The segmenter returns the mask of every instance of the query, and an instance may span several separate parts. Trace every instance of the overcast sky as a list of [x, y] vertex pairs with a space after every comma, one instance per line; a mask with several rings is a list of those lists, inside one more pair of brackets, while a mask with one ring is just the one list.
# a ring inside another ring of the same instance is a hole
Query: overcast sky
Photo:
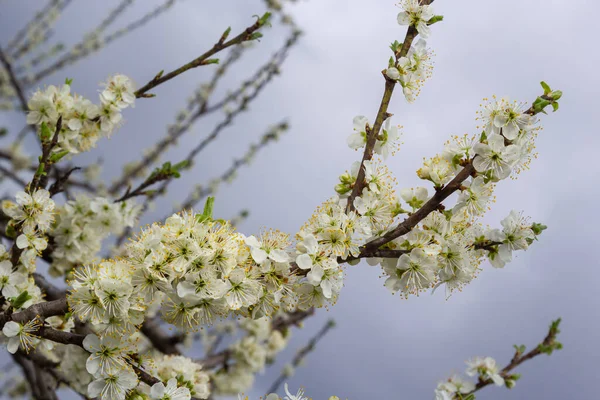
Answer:
[[[428, 45], [435, 51], [435, 70], [415, 104], [407, 104], [398, 90], [390, 106], [394, 122], [403, 125], [403, 147], [388, 163], [402, 187], [424, 185], [415, 174], [423, 159], [439, 152], [450, 135], [476, 132], [476, 113], [483, 98], [496, 94], [531, 103], [541, 92], [541, 79], [564, 92], [559, 112], [541, 117], [544, 128], [537, 141], [539, 157], [519, 179], [500, 182], [496, 191], [497, 201], [484, 221], [494, 226], [513, 209], [521, 210], [533, 220], [549, 225], [540, 240], [500, 271], [485, 263], [482, 274], [461, 292], [446, 300], [443, 291], [403, 300], [384, 289], [379, 269], [363, 264], [348, 268], [346, 283], [336, 307], [320, 311], [299, 331], [275, 366], [258, 377], [253, 395], [262, 395], [289, 357], [330, 317], [338, 324], [289, 381], [291, 389], [302, 385], [315, 400], [335, 394], [347, 399], [431, 399], [437, 382], [455, 372], [464, 372], [464, 361], [473, 356], [494, 356], [503, 366], [512, 358], [512, 344], [535, 345], [543, 338], [552, 319], [563, 317], [562, 351], [527, 362], [516, 371], [524, 375], [513, 390], [491, 387], [481, 392], [477, 399], [596, 399], [600, 357], [597, 341], [600, 324], [596, 291], [600, 273], [597, 259], [598, 225], [597, 208], [600, 140], [597, 131], [599, 77], [598, 28], [599, 3], [585, 0], [439, 0], [434, 3], [436, 14], [444, 15], [444, 22], [434, 25]], [[338, 176], [360, 156], [345, 146], [355, 114], [375, 118], [384, 83], [380, 73], [390, 55], [388, 44], [404, 37], [405, 29], [396, 23], [397, 8], [391, 0], [305, 0], [289, 8], [305, 34], [284, 65], [282, 73], [251, 108], [202, 153], [194, 169], [173, 185], [170, 200], [161, 202], [142, 222], [150, 222], [170, 211], [173, 201], [186, 195], [191, 186], [218, 175], [272, 124], [287, 118], [292, 128], [280, 142], [262, 151], [251, 166], [242, 170], [232, 185], [223, 185], [216, 198], [216, 216], [228, 218], [248, 207], [251, 216], [239, 229], [249, 235], [269, 226], [294, 234], [320, 203], [331, 196]], [[73, 91], [94, 97], [98, 83], [114, 72], [125, 73], [142, 85], [163, 68], [170, 71], [208, 49], [229, 24], [235, 33], [253, 22], [252, 15], [264, 12], [264, 4], [259, 0], [181, 1], [168, 14], [86, 60], [45, 79], [46, 84], [60, 84], [66, 76], [74, 78]], [[210, 66], [192, 71], [155, 90], [157, 98], [139, 100], [134, 109], [125, 110], [126, 124], [108, 141], [101, 143], [96, 150], [75, 160], [85, 166], [100, 156], [109, 162], [104, 172], [108, 179], [162, 135], [193, 89], [210, 76]], [[56, 38], [71, 44], [119, 1], [100, 2], [74, 1], [58, 23]], [[234, 69], [219, 93], [243, 80], [284, 40], [285, 30], [277, 26], [264, 32], [265, 38], [245, 58], [246, 64]], [[44, 1], [38, 0], [3, 0], [0, 6], [0, 43], [4, 44]], [[214, 116], [197, 125], [168, 158], [175, 161], [186, 156], [188, 147], [200, 141], [219, 118]], [[158, 4], [159, 0], [139, 1], [115, 24], [115, 29]], [[0, 113], [0, 125], [21, 129], [22, 117]]]

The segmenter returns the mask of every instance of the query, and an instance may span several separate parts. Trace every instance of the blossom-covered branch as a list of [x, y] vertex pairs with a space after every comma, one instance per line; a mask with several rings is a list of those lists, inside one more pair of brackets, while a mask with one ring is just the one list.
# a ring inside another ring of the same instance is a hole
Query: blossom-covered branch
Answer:
[[524, 362], [532, 359], [542, 354], [550, 355], [556, 350], [562, 349], [562, 344], [556, 340], [557, 337], [560, 332], [559, 327], [561, 320], [560, 318], [551, 323], [548, 333], [542, 342], [533, 349], [526, 353], [525, 350], [525, 345], [515, 345], [515, 352], [509, 364], [499, 371], [496, 361], [490, 357], [476, 357], [467, 361], [468, 368], [466, 372], [468, 376], [476, 376], [478, 380], [474, 383], [470, 381], [464, 380], [459, 375], [454, 375], [447, 380], [439, 383], [437, 389], [435, 390], [436, 400], [475, 400], [475, 393], [485, 387], [493, 384], [497, 386], [504, 386], [511, 389], [516, 385], [516, 381], [520, 379], [520, 374], [511, 373], [513, 370]]

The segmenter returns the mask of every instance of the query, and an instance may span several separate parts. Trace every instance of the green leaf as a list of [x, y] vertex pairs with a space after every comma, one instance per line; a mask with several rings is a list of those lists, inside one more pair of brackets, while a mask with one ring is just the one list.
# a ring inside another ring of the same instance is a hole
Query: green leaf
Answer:
[[55, 163], [62, 159], [62, 158], [70, 153], [68, 150], [64, 150], [50, 156], [49, 160], [51, 161], [49, 162]]
[[259, 26], [262, 26], [266, 24], [269, 20], [271, 16], [271, 14], [270, 12], [266, 12], [258, 21]]
[[9, 223], [6, 227], [5, 232], [9, 239], [15, 239], [17, 234], [17, 232], [14, 226], [14, 224]]
[[203, 212], [203, 215], [208, 216], [206, 217], [212, 218], [213, 210], [214, 206], [214, 202], [215, 198], [213, 196], [209, 196], [206, 201]]
[[559, 100], [562, 96], [562, 91], [558, 90], [554, 91], [553, 90], [550, 94], [550, 98], [551, 96], [554, 101], [555, 101]]
[[452, 158], [451, 162], [452, 166], [458, 166], [462, 160], [462, 154], [457, 154]]
[[518, 354], [523, 354], [525, 352], [526, 348], [526, 346], [524, 345], [514, 345], [513, 347], [515, 348], [516, 352], [520, 353]]
[[203, 222], [212, 220], [212, 217], [214, 205], [214, 198], [213, 196], [209, 196], [206, 201], [204, 208], [203, 213], [197, 216], [198, 223], [199, 222]]
[[16, 309], [20, 309], [26, 302], [32, 298], [33, 297], [28, 294], [28, 291], [24, 291], [16, 297], [11, 298], [11, 305]]
[[351, 191], [351, 188], [347, 185], [342, 184], [338, 184], [335, 186], [335, 190], [338, 194], [343, 195]]
[[395, 61], [393, 57], [390, 57], [388, 63], [388, 68], [394, 67], [395, 63]]
[[561, 322], [562, 318], [558, 318], [557, 320], [553, 321], [552, 322], [550, 326], [550, 334], [555, 336], [559, 334], [560, 333], [559, 326]]
[[52, 136], [52, 132], [45, 122], [42, 122], [41, 126], [40, 135], [41, 140], [44, 141], [49, 140]]
[[263, 37], [262, 33], [258, 32], [254, 32], [251, 36], [249, 40], [255, 40], [259, 39]]
[[219, 64], [219, 59], [217, 58], [213, 58], [215, 59], [209, 59], [204, 61], [203, 64], [207, 65], [208, 64]]
[[186, 168], [190, 165], [190, 161], [188, 160], [184, 160], [178, 163], [173, 166], [173, 169], [177, 171], [181, 171], [181, 170]]
[[46, 175], [45, 168], [44, 164], [40, 164], [38, 167], [38, 169], [36, 171], [36, 175], [38, 175], [42, 176]]
[[65, 84], [70, 86], [72, 84], [73, 80], [72, 78], [66, 78], [65, 80]]
[[551, 90], [549, 86], [546, 82], [542, 81], [540, 83], [544, 91], [545, 96], [551, 92]]
[[221, 41], [224, 42], [227, 38], [229, 35], [231, 31], [231, 27], [228, 27], [224, 32], [221, 37]]
[[543, 231], [547, 229], [547, 226], [543, 224], [534, 222], [531, 227], [532, 230], [535, 235], [540, 235]]
[[396, 40], [392, 43], [391, 42], [390, 48], [394, 53], [395, 54], [399, 51], [402, 46], [402, 43], [401, 43]]
[[551, 102], [541, 97], [537, 97], [533, 104], [533, 108], [535, 113], [546, 113], [544, 110], [545, 107], [551, 104]]
[[443, 18], [445, 18], [441, 15], [434, 15], [427, 23], [428, 25], [432, 25], [438, 22], [443, 21]]
[[487, 140], [487, 136], [485, 131], [481, 131], [483, 132], [481, 133], [479, 141], [482, 142], [483, 142]]

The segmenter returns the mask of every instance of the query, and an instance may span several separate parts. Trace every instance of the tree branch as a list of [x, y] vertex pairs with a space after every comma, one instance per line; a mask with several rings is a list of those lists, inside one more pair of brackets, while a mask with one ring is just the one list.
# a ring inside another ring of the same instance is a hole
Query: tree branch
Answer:
[[[385, 120], [391, 116], [387, 111], [396, 83], [395, 81], [390, 79], [386, 76], [385, 71], [381, 71], [385, 81], [384, 91], [378, 112], [372, 128], [367, 127], [367, 141], [355, 183], [346, 206], [346, 214], [354, 209], [353, 200], [361, 194], [365, 184], [365, 171], [364, 162], [372, 159], [375, 145], [381, 129]], [[411, 46], [412, 42], [418, 33], [415, 27], [411, 25], [408, 29], [400, 52], [396, 55], [396, 59], [406, 56]], [[435, 0], [422, 0], [420, 4], [430, 4]]]
[[172, 79], [190, 69], [213, 63], [209, 58], [219, 52], [227, 48], [241, 43], [247, 41], [253, 40], [255, 32], [265, 24], [268, 18], [268, 13], [263, 17], [258, 19], [256, 23], [247, 28], [241, 33], [234, 38], [228, 41], [225, 41], [227, 35], [224, 34], [217, 43], [215, 43], [211, 49], [195, 59], [165, 75], [161, 72], [145, 85], [136, 91], [135, 94], [137, 98], [146, 97], [153, 97], [146, 92], [165, 82]]
[[[551, 355], [553, 351], [562, 349], [562, 344], [556, 341], [557, 335], [561, 332], [558, 328], [561, 321], [560, 318], [551, 323], [548, 333], [542, 342], [532, 350], [527, 353], [523, 354], [524, 347], [515, 346], [516, 350], [514, 355], [509, 364], [500, 371], [500, 374], [505, 380], [511, 377], [510, 372], [524, 362], [534, 358], [541, 354]], [[465, 394], [463, 398], [467, 398], [470, 395], [493, 383], [492, 379], [486, 379], [484, 380], [479, 380], [473, 391]], [[515, 378], [513, 375], [513, 380], [517, 380], [519, 378], [518, 374]]]

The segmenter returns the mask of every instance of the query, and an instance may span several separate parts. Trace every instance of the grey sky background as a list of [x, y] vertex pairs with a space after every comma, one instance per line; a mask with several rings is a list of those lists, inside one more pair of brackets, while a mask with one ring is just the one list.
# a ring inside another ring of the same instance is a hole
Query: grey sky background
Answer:
[[[545, 128], [537, 140], [538, 159], [516, 181], [503, 181], [496, 189], [497, 201], [484, 221], [494, 226], [513, 209], [522, 210], [533, 220], [550, 226], [538, 242], [500, 271], [485, 263], [482, 274], [461, 292], [446, 300], [442, 290], [406, 300], [391, 295], [383, 286], [379, 270], [364, 263], [347, 269], [346, 283], [336, 307], [320, 311], [299, 330], [294, 330], [292, 341], [275, 365], [258, 378], [250, 395], [261, 396], [285, 363], [328, 318], [334, 318], [338, 326], [322, 341], [288, 384], [294, 389], [302, 385], [315, 400], [335, 394], [345, 399], [431, 399], [437, 382], [465, 368], [464, 361], [473, 356], [493, 356], [503, 366], [512, 358], [512, 344], [536, 345], [544, 336], [551, 320], [563, 316], [562, 351], [527, 362], [516, 371], [524, 375], [513, 390], [491, 387], [481, 392], [477, 399], [597, 399], [600, 353], [597, 342], [600, 325], [596, 291], [600, 275], [597, 255], [598, 231], [597, 207], [600, 139], [597, 134], [597, 93], [600, 87], [597, 42], [600, 30], [594, 18], [600, 11], [598, 2], [579, 0], [437, 0], [433, 8], [446, 19], [433, 27], [428, 46], [435, 50], [435, 71], [415, 103], [407, 104], [398, 89], [392, 101], [393, 122], [404, 126], [402, 150], [387, 162], [402, 187], [428, 186], [415, 175], [424, 158], [438, 153], [450, 135], [476, 132], [476, 113], [483, 98], [496, 94], [531, 103], [541, 91], [541, 79], [564, 92], [559, 111], [541, 118]], [[281, 74], [236, 122], [202, 153], [194, 169], [172, 185], [169, 200], [160, 200], [142, 223], [160, 218], [197, 183], [206, 182], [229, 167], [270, 125], [287, 118], [292, 128], [279, 142], [262, 151], [250, 167], [243, 169], [232, 185], [223, 185], [216, 197], [215, 214], [228, 219], [247, 207], [251, 216], [239, 229], [246, 234], [257, 233], [261, 227], [272, 227], [294, 234], [318, 204], [332, 195], [337, 178], [361, 155], [347, 148], [345, 140], [352, 131], [352, 118], [360, 113], [374, 120], [384, 83], [380, 73], [390, 56], [389, 43], [404, 38], [405, 29], [396, 23], [397, 8], [391, 0], [305, 0], [289, 8], [304, 35], [285, 63]], [[73, 91], [94, 98], [99, 83], [115, 72], [128, 74], [141, 86], [163, 68], [168, 72], [208, 49], [229, 24], [236, 33], [253, 22], [252, 15], [264, 12], [264, 4], [258, 0], [181, 1], [164, 16], [91, 57], [44, 80], [48, 84], [60, 84], [66, 76], [74, 78]], [[126, 124], [108, 141], [102, 141], [96, 150], [73, 160], [84, 166], [100, 157], [106, 160], [104, 176], [112, 179], [124, 163], [141, 156], [141, 151], [160, 137], [194, 88], [211, 75], [211, 66], [191, 71], [154, 90], [157, 98], [139, 100], [134, 109], [125, 110]], [[58, 21], [56, 38], [72, 44], [119, 2], [111, 1], [76, 1]], [[244, 80], [283, 42], [286, 31], [276, 25], [230, 74], [218, 94]], [[0, 43], [4, 44], [32, 14], [46, 3], [40, 0], [4, 0], [0, 5]], [[175, 162], [186, 155], [189, 148], [206, 136], [219, 117], [203, 119], [166, 158]], [[115, 29], [158, 4], [158, 0], [138, 1], [115, 23]], [[0, 125], [20, 130], [23, 116], [0, 113]]]

